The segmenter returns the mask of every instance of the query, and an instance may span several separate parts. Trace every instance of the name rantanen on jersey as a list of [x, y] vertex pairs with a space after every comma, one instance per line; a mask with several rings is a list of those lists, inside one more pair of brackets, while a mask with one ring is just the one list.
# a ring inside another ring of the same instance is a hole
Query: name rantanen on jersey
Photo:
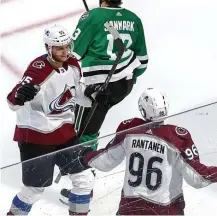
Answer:
[[132, 142], [132, 148], [142, 148], [148, 150], [153, 150], [159, 153], [164, 154], [165, 146], [162, 145], [156, 142], [145, 140], [137, 139], [133, 139]]

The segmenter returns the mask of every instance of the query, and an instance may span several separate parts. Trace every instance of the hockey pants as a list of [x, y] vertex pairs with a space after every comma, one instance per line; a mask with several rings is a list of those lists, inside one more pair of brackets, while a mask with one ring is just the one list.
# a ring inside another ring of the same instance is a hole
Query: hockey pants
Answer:
[[[128, 79], [123, 79], [118, 81], [114, 82], [108, 84], [107, 90], [109, 97], [106, 104], [100, 105], [98, 105], [93, 115], [84, 132], [83, 131], [83, 135], [80, 139], [80, 143], [95, 139], [97, 138], [99, 131], [101, 127], [110, 108], [119, 103], [131, 92], [134, 84], [134, 80], [132, 79], [126, 80]], [[78, 104], [76, 105], [75, 114], [75, 123], [74, 127], [76, 131], [81, 133], [85, 127], [84, 123], [86, 118], [88, 114], [91, 109], [92, 108], [87, 106], [87, 107]], [[97, 143], [93, 143], [92, 147], [95, 151], [97, 147]], [[88, 100], [89, 102], [89, 99], [85, 99]]]

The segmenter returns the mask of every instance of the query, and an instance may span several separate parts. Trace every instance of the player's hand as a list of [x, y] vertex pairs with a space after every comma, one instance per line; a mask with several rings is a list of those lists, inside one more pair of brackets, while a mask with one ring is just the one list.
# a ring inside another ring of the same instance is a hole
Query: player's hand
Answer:
[[70, 172], [70, 174], [74, 174], [82, 171], [91, 167], [86, 164], [85, 163], [85, 157], [87, 153], [93, 151], [93, 149], [89, 147], [85, 146], [78, 146], [80, 147], [76, 147], [71, 159], [72, 159], [72, 162], [71, 163], [73, 167], [77, 167], [73, 169]]
[[107, 91], [99, 91], [96, 95], [95, 99], [98, 103], [99, 104], [103, 105], [107, 104], [109, 99], [109, 95]]
[[88, 85], [85, 90], [84, 93], [84, 95], [93, 101], [95, 98], [97, 91], [99, 91], [99, 90], [101, 86], [100, 85], [90, 84], [92, 85]]
[[88, 152], [92, 152], [94, 150], [90, 147], [84, 146], [80, 146], [82, 147], [79, 147], [78, 158], [77, 156], [77, 161], [79, 165], [76, 166], [81, 166], [83, 168], [88, 168], [90, 167], [86, 164], [85, 163], [85, 157]]
[[97, 102], [100, 104], [106, 104], [108, 100], [109, 96], [108, 92], [104, 90], [103, 92], [101, 89], [100, 90], [101, 86], [102, 85], [93, 84], [92, 85], [88, 85], [85, 90], [84, 93], [84, 95], [90, 99], [91, 99], [92, 102], [96, 101]]
[[21, 86], [21, 87], [17, 89], [15, 96], [16, 104], [19, 105], [24, 105], [25, 102], [33, 100], [36, 95], [40, 90], [40, 86], [31, 84], [27, 83], [29, 84], [25, 84]]

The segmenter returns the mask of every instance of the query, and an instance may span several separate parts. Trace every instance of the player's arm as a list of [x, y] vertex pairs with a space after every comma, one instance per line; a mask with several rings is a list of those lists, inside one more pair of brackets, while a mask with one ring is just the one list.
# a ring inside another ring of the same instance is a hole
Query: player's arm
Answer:
[[188, 184], [195, 188], [201, 188], [213, 183], [217, 182], [217, 167], [213, 166], [207, 166], [201, 163], [200, 160], [198, 151], [195, 144], [194, 143], [189, 132], [187, 132], [187, 134], [182, 136], [185, 140], [185, 144], [181, 151], [181, 154], [179, 160], [179, 166], [180, 170], [182, 173], [184, 178]]
[[[125, 151], [124, 144], [124, 140], [126, 135], [125, 133], [121, 133], [117, 135], [116, 135], [114, 139], [108, 143], [108, 145], [104, 148], [97, 151], [93, 151], [86, 153], [83, 159], [83, 163], [88, 166], [95, 168], [102, 171], [109, 171], [111, 170], [120, 164], [124, 159], [126, 154]], [[122, 123], [121, 123], [118, 128], [116, 132], [119, 132], [124, 129], [122, 129]]]
[[73, 55], [78, 59], [76, 60], [81, 60], [85, 55], [91, 42], [93, 42], [95, 36], [97, 32], [98, 26], [95, 21], [94, 13], [91, 9], [91, 11], [87, 12], [84, 13], [81, 17], [72, 36], [72, 51]]
[[136, 43], [133, 51], [135, 52], [138, 59], [140, 60], [141, 64], [134, 72], [136, 76], [137, 77], [143, 74], [145, 71], [147, 67], [148, 62], [148, 58], [146, 44], [144, 32], [143, 25], [140, 19], [138, 17], [137, 29], [138, 27], [138, 35]]
[[86, 155], [84, 159], [84, 163], [89, 166], [105, 172], [111, 170], [117, 166], [124, 160], [125, 156], [125, 150], [123, 146], [123, 139], [122, 141], [118, 139], [117, 138], [117, 137], [107, 145], [106, 148], [101, 149], [97, 151], [88, 152]]
[[40, 78], [41, 78], [39, 74], [41, 69], [34, 68], [31, 66], [29, 66], [29, 67], [25, 72], [22, 78], [18, 83], [7, 96], [7, 100], [9, 107], [12, 111], [15, 111], [22, 107], [25, 103], [26, 102], [33, 100], [37, 93], [38, 93], [40, 89], [39, 85], [41, 81]]

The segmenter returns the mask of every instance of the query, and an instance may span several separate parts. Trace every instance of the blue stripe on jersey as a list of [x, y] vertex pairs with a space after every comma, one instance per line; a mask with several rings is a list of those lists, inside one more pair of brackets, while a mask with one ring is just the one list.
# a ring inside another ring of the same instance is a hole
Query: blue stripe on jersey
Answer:
[[15, 196], [12, 202], [17, 208], [25, 212], [30, 212], [31, 208], [32, 208], [32, 204], [28, 204], [22, 201], [17, 197], [19, 196]]
[[79, 195], [71, 193], [70, 193], [69, 197], [69, 201], [76, 204], [85, 204], [90, 202], [90, 194], [86, 195]]

